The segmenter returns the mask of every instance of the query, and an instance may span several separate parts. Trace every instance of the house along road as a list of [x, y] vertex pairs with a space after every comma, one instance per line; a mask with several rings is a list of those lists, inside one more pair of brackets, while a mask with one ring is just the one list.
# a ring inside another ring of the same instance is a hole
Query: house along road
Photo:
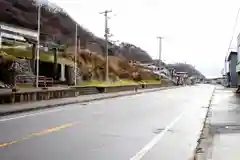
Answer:
[[141, 160], [186, 160], [192, 157], [200, 134], [209, 103], [214, 87], [210, 85], [198, 85], [153, 92], [98, 101], [82, 104], [74, 104], [61, 107], [6, 116], [0, 118], [0, 160], [51, 160], [55, 159], [60, 160]]

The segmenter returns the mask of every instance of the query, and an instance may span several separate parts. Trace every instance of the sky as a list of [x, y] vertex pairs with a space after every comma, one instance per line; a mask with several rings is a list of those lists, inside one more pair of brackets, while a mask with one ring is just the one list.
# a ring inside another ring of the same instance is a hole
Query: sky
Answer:
[[99, 13], [107, 9], [112, 11], [109, 15], [109, 27], [112, 34], [111, 40], [117, 40], [134, 44], [145, 50], [153, 58], [157, 59], [159, 54], [159, 44], [156, 36], [163, 36], [162, 45], [162, 60], [168, 63], [185, 62], [193, 65], [207, 77], [216, 77], [221, 75], [221, 71], [224, 67], [224, 60], [233, 34], [233, 42], [231, 45], [232, 50], [236, 50], [237, 35], [240, 31], [240, 23], [236, 28], [235, 32], [233, 32], [235, 21], [240, 4], [240, 0], [49, 0], [55, 3], [66, 11], [80, 24], [89, 30], [97, 36], [103, 37], [104, 33], [104, 16]]

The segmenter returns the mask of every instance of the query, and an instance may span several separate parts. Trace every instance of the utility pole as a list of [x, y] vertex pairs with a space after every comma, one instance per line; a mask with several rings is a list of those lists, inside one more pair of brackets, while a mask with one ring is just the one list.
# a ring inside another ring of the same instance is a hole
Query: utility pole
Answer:
[[77, 84], [77, 54], [78, 48], [77, 50], [78, 46], [77, 47], [78, 43], [77, 40], [78, 42], [78, 25], [76, 22], [75, 35], [75, 46], [74, 61], [74, 83], [75, 87]]
[[161, 78], [160, 74], [161, 62], [161, 57], [162, 45], [162, 41], [163, 37], [158, 36], [157, 38], [159, 41], [159, 78]]
[[36, 88], [40, 87], [39, 86], [39, 81], [38, 83], [39, 79], [39, 59], [40, 55], [39, 57], [40, 47], [40, 33], [41, 19], [41, 4], [39, 4], [38, 9], [38, 17], [37, 15], [38, 21], [38, 29], [37, 44], [37, 48], [36, 63]]
[[109, 34], [108, 21], [108, 13], [113, 12], [110, 10], [105, 10], [105, 11], [100, 13], [100, 14], [104, 14], [105, 18], [105, 36], [104, 34], [106, 44], [105, 45], [105, 50], [106, 54], [105, 52], [106, 56], [105, 54], [106, 58], [105, 56], [106, 60], [105, 73], [105, 79], [107, 82], [109, 77], [108, 75], [108, 71], [109, 73], [108, 68], [109, 63], [108, 60], [108, 38]]

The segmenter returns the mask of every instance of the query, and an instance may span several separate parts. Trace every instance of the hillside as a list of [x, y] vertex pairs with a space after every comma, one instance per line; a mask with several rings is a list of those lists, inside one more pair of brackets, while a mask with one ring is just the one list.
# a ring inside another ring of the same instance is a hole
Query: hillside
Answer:
[[[64, 57], [72, 60], [74, 49], [75, 25], [75, 21], [62, 9], [53, 4], [49, 4], [48, 6], [42, 6], [41, 13], [41, 42], [48, 41], [53, 41], [64, 46], [68, 49], [64, 52]], [[123, 42], [118, 45], [108, 42], [109, 50], [109, 68], [110, 78], [114, 80], [117, 78], [136, 79], [133, 75], [137, 73], [141, 79], [156, 79], [155, 76], [127, 63], [129, 59], [144, 62], [151, 62], [153, 61], [146, 51], [139, 47], [129, 43]], [[81, 48], [87, 48], [90, 52], [94, 52], [94, 54], [82, 53], [78, 55], [78, 66], [81, 71], [83, 71], [82, 75], [85, 80], [93, 79], [102, 80], [104, 79], [105, 60], [103, 56], [105, 51], [105, 40], [96, 36], [86, 29], [79, 25], [78, 26], [78, 36], [81, 40]], [[37, 8], [35, 4], [35, 0], [23, 0], [12, 0], [0, 0], [0, 23], [5, 23], [30, 29], [37, 30]], [[185, 71], [189, 73], [189, 75], [199, 75], [204, 76], [190, 65], [184, 64], [175, 64], [167, 65], [163, 63], [167, 68], [172, 67], [179, 71]], [[5, 53], [12, 56], [13, 52], [9, 53]], [[155, 60], [154, 64], [158, 64]]]
[[[71, 19], [69, 15], [60, 8], [55, 5], [50, 4], [50, 6], [55, 6], [53, 7], [43, 6], [41, 12], [42, 12], [41, 29], [41, 41], [52, 40], [59, 43], [67, 46], [71, 46], [74, 44], [75, 28], [75, 20]], [[35, 30], [37, 29], [37, 10], [34, 0], [24, 0], [24, 4], [22, 0], [0, 0], [0, 22], [2, 22]], [[142, 49], [131, 44], [124, 43], [120, 46], [115, 45], [109, 42], [110, 49], [108, 54], [116, 56], [120, 55], [128, 59], [142, 61], [152, 61], [151, 57]], [[91, 51], [103, 54], [105, 49], [104, 40], [96, 36], [86, 29], [79, 25], [78, 26], [78, 35], [81, 40], [81, 47], [87, 48]]]
[[[132, 65], [128, 63], [125, 58], [123, 58], [115, 56], [109, 56], [109, 78], [113, 80], [114, 81], [118, 79], [118, 78], [122, 79], [141, 80], [153, 80], [157, 78], [155, 75], [149, 72], [146, 72], [139, 68]], [[77, 58], [78, 64], [78, 66], [83, 73], [83, 80], [104, 80], [105, 72], [105, 58], [102, 56], [98, 54], [90, 54], [86, 52], [82, 51], [81, 54], [79, 54]], [[72, 59], [74, 58], [74, 54], [66, 54], [62, 56]]]
[[182, 63], [177, 63], [173, 64], [168, 64], [167, 67], [169, 68], [173, 68], [177, 71], [175, 72], [187, 72], [189, 76], [198, 76], [205, 79], [205, 76], [199, 71], [192, 66], [193, 65]]

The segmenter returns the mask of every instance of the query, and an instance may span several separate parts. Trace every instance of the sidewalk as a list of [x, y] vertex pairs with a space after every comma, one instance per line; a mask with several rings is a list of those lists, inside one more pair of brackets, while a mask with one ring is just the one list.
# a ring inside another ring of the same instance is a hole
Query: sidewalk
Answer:
[[197, 160], [201, 160], [205, 159], [210, 160], [240, 160], [239, 144], [240, 138], [240, 95], [234, 93], [235, 89], [226, 89], [219, 87], [217, 87], [214, 94], [210, 108], [207, 127], [203, 130], [209, 132], [203, 136], [205, 140], [205, 145], [202, 145], [202, 148], [205, 155], [200, 158], [197, 158]]
[[76, 97], [48, 100], [39, 101], [27, 103], [14, 104], [10, 105], [8, 104], [4, 105], [0, 105], [0, 116], [16, 113], [24, 112], [34, 110], [47, 108], [54, 107], [71, 104], [77, 103], [90, 102], [88, 101], [100, 100], [105, 99], [118, 97], [132, 95], [144, 93], [148, 92], [152, 92], [162, 90], [176, 88], [175, 86], [171, 87], [165, 87], [149, 89], [143, 89], [136, 91], [138, 92], [132, 91], [127, 91], [112, 93], [95, 94], [91, 95], [84, 95]]

